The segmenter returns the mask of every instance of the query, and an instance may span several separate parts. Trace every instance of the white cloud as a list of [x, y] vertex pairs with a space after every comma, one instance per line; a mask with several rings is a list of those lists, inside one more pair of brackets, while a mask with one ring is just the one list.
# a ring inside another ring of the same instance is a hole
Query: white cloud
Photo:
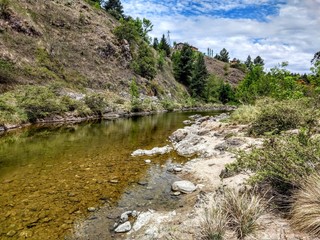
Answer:
[[[213, 10], [221, 9], [228, 10], [247, 6], [253, 4], [277, 4], [277, 1], [265, 0], [239, 0], [217, 1], [202, 0], [192, 1], [188, 0], [157, 2], [138, 0], [136, 1], [128, 0], [123, 3], [126, 13], [135, 17], [145, 17], [151, 20], [154, 25], [153, 37], [161, 37], [164, 32], [165, 35], [169, 29], [171, 33], [171, 40], [178, 42], [187, 42], [197, 47], [205, 53], [208, 46], [218, 53], [224, 47], [230, 52], [230, 56], [245, 60], [249, 54], [253, 57], [260, 55], [265, 61], [267, 68], [270, 68], [284, 61], [288, 61], [289, 65], [288, 69], [297, 72], [308, 72], [310, 67], [310, 62], [314, 53], [320, 50], [320, 32], [318, 29], [320, 25], [320, 0], [288, 0], [286, 4], [282, 4], [278, 5], [279, 11], [277, 15], [271, 15], [267, 17], [267, 21], [260, 21], [252, 19], [239, 19], [223, 18], [206, 14]], [[197, 3], [197, 10], [204, 12], [204, 14], [187, 16], [182, 13], [189, 9]]]

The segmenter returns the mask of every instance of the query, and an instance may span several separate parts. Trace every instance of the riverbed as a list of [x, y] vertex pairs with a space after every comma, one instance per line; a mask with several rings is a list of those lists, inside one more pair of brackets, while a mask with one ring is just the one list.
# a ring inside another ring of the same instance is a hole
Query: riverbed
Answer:
[[[109, 121], [100, 121], [66, 125], [53, 125], [35, 126], [5, 134], [0, 139], [0, 205], [2, 212], [0, 216], [0, 239], [72, 239], [75, 227], [85, 222], [93, 222], [87, 230], [92, 232], [92, 239], [111, 239], [117, 236], [111, 231], [115, 220], [122, 211], [131, 210], [142, 211], [146, 209], [169, 210], [183, 205], [183, 197], [171, 195], [170, 184], [179, 178], [166, 170], [172, 164], [184, 164], [189, 159], [180, 157], [175, 152], [151, 157], [132, 157], [131, 153], [137, 149], [149, 149], [170, 144], [167, 137], [177, 129], [183, 127], [183, 121], [196, 112], [182, 112], [180, 113], [169, 113]], [[219, 112], [206, 112], [202, 115], [214, 115]], [[105, 221], [96, 221], [100, 217]]]

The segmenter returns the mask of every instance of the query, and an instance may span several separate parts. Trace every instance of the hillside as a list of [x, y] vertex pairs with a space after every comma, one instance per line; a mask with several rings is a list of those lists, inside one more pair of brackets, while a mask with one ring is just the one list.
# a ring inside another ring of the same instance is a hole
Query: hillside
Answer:
[[[156, 76], [152, 81], [135, 74], [131, 66], [134, 54], [137, 54], [137, 47], [127, 41], [118, 39], [113, 33], [114, 28], [119, 25], [118, 21], [103, 10], [90, 5], [84, 0], [63, 0], [47, 1], [11, 0], [9, 5], [1, 8], [0, 15], [0, 94], [6, 94], [0, 102], [4, 102], [0, 110], [7, 111], [0, 114], [0, 125], [7, 122], [12, 123], [21, 123], [58, 115], [64, 115], [68, 111], [74, 117], [85, 117], [91, 114], [104, 114], [110, 112], [132, 112], [131, 102], [132, 98], [130, 91], [132, 80], [136, 82], [139, 94], [144, 104], [143, 110], [157, 110], [159, 103], [165, 108], [181, 107], [188, 103], [190, 97], [185, 87], [174, 79], [171, 60], [166, 56], [162, 69], [158, 67]], [[237, 69], [224, 70], [224, 63], [215, 60], [207, 59], [207, 65], [209, 72], [221, 77], [232, 83], [239, 81], [243, 77]], [[34, 114], [35, 105], [42, 101], [46, 98], [47, 106], [42, 106], [40, 114]], [[93, 95], [92, 99], [86, 99], [86, 105], [74, 101]], [[159, 53], [152, 49], [156, 59], [159, 59]], [[102, 98], [105, 104], [90, 107], [93, 104], [102, 103]], [[25, 111], [33, 116], [25, 116]], [[36, 99], [29, 101], [30, 96]], [[51, 110], [53, 105], [58, 105]], [[99, 94], [98, 98], [93, 94]], [[99, 111], [94, 109], [99, 107]], [[155, 101], [158, 105], [154, 106]]]
[[245, 73], [239, 69], [230, 67], [230, 64], [223, 62], [213, 58], [207, 57], [205, 58], [206, 66], [210, 74], [213, 74], [219, 77], [232, 85], [237, 85], [240, 81], [244, 79]]

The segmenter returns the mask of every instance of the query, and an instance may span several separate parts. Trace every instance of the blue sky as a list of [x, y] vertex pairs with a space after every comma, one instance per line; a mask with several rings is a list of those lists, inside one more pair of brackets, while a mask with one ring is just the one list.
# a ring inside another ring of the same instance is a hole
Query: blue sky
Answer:
[[150, 35], [154, 37], [160, 37], [170, 31], [171, 42], [187, 42], [197, 47], [205, 53], [208, 47], [218, 53], [223, 47], [229, 51], [230, 56], [245, 60], [249, 54], [253, 57], [259, 55], [265, 60], [267, 69], [273, 67], [284, 61], [289, 61], [288, 69], [295, 72], [309, 72], [310, 62], [315, 52], [320, 51], [320, 33], [318, 29], [320, 25], [320, 0], [211, 0], [170, 0], [166, 1], [146, 0], [121, 0], [126, 14], [137, 17], [150, 19], [154, 25], [153, 31]]

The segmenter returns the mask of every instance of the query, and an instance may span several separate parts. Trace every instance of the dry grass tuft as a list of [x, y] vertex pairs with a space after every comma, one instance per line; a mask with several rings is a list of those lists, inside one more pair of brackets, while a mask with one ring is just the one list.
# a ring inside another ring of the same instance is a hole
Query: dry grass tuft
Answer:
[[320, 174], [312, 174], [301, 187], [293, 196], [294, 202], [292, 206], [291, 219], [291, 223], [295, 230], [303, 232], [307, 232], [312, 235], [316, 237], [320, 236]]
[[205, 216], [202, 222], [201, 221], [200, 239], [205, 240], [220, 240], [224, 239], [224, 235], [227, 228], [228, 222], [228, 220], [226, 214], [224, 213], [222, 208], [218, 205], [213, 206], [209, 209], [205, 209]]
[[231, 229], [235, 231], [238, 239], [243, 239], [247, 236], [254, 233], [257, 230], [258, 226], [257, 222], [258, 218], [262, 215], [265, 209], [265, 205], [262, 203], [262, 199], [258, 196], [252, 194], [246, 193], [240, 193], [233, 190], [226, 190], [223, 201], [223, 210], [227, 215], [228, 221], [228, 225]]
[[244, 239], [245, 237], [255, 233], [258, 228], [257, 219], [264, 213], [266, 205], [262, 202], [262, 198], [253, 194], [247, 193], [240, 193], [234, 190], [227, 189], [218, 201], [216, 201], [214, 206], [205, 212], [205, 217], [201, 225], [201, 239], [208, 240], [217, 240], [224, 239], [227, 230], [234, 231], [238, 239]]

